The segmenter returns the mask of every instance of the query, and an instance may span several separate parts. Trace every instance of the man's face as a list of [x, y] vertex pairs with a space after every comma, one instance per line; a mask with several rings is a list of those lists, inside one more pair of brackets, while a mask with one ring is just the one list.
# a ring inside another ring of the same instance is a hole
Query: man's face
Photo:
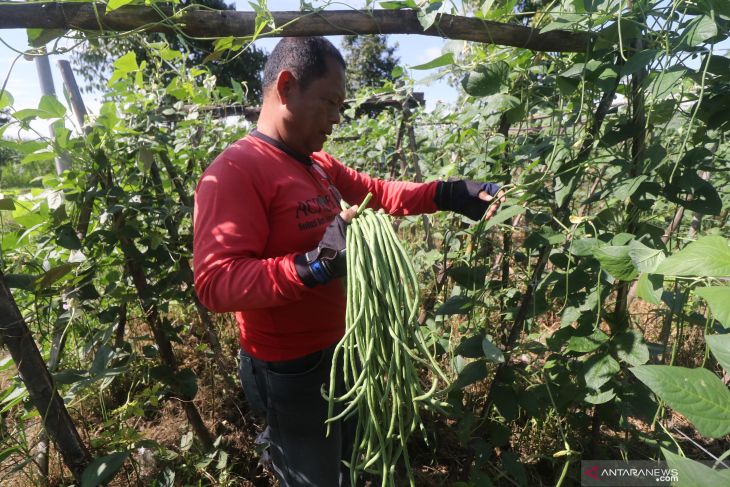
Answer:
[[332, 132], [333, 126], [340, 123], [340, 113], [346, 94], [346, 83], [345, 72], [341, 65], [332, 59], [327, 59], [327, 74], [313, 80], [303, 89], [296, 83], [289, 91], [286, 102], [287, 112], [283, 119], [283, 128], [285, 132], [286, 143], [293, 149], [307, 154], [321, 150], [328, 135]]

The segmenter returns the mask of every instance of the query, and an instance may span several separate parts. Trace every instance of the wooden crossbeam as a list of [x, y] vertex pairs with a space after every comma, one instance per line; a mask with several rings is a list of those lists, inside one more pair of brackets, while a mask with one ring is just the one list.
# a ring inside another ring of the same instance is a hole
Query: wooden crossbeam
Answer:
[[[283, 11], [271, 12], [275, 29], [268, 25], [260, 35], [276, 37], [288, 37], [320, 35], [375, 34], [417, 34], [531, 49], [535, 51], [566, 52], [584, 52], [593, 35], [587, 32], [551, 31], [544, 33], [529, 27], [445, 14], [440, 15], [434, 25], [424, 31], [415, 10], [327, 10], [314, 12]], [[253, 35], [256, 27], [256, 12], [189, 10], [176, 14], [170, 9], [161, 7], [127, 6], [106, 13], [104, 3], [67, 3], [49, 2], [45, 3], [0, 3], [0, 29], [21, 28], [68, 29], [87, 31], [116, 31], [125, 32], [137, 29], [148, 31], [167, 32], [178, 30], [190, 36], [199, 38], [244, 37]]]

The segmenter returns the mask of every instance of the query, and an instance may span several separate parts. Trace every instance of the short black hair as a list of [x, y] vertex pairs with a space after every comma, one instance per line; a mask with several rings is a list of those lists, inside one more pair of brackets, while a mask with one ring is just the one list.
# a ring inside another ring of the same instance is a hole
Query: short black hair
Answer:
[[346, 64], [339, 50], [328, 40], [320, 36], [313, 36], [309, 37], [291, 37], [283, 38], [275, 47], [268, 57], [264, 68], [262, 86], [265, 93], [275, 82], [281, 70], [287, 70], [293, 73], [302, 89], [306, 88], [313, 80], [323, 77], [327, 71], [327, 59], [330, 58], [339, 63], [345, 70]]

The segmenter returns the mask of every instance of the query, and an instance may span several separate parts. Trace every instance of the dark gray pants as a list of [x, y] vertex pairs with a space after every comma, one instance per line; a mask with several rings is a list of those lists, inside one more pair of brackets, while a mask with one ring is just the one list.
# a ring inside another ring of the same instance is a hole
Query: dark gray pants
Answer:
[[[334, 345], [324, 350], [294, 360], [281, 362], [265, 362], [249, 356], [242, 351], [239, 354], [240, 365], [239, 374], [246, 398], [254, 412], [265, 418], [267, 426], [257, 439], [257, 444], [268, 444], [268, 449], [262, 456], [262, 463], [269, 461], [283, 487], [350, 487], [349, 469], [343, 464], [342, 460], [350, 461], [353, 445], [356, 419], [352, 418], [344, 422], [336, 422], [331, 425], [329, 436], [326, 436], [327, 401], [322, 397], [321, 388], [328, 392]], [[342, 394], [341, 372], [337, 380], [338, 394]], [[341, 411], [341, 407], [336, 407], [335, 412]]]

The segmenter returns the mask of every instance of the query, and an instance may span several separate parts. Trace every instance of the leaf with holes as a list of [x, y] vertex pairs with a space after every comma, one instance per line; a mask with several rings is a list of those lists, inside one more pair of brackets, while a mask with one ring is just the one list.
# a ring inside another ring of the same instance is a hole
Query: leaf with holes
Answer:
[[730, 391], [715, 374], [704, 368], [692, 369], [676, 366], [654, 365], [642, 365], [629, 369], [633, 374], [673, 409], [687, 418], [697, 429], [702, 435], [718, 438], [730, 433]]

